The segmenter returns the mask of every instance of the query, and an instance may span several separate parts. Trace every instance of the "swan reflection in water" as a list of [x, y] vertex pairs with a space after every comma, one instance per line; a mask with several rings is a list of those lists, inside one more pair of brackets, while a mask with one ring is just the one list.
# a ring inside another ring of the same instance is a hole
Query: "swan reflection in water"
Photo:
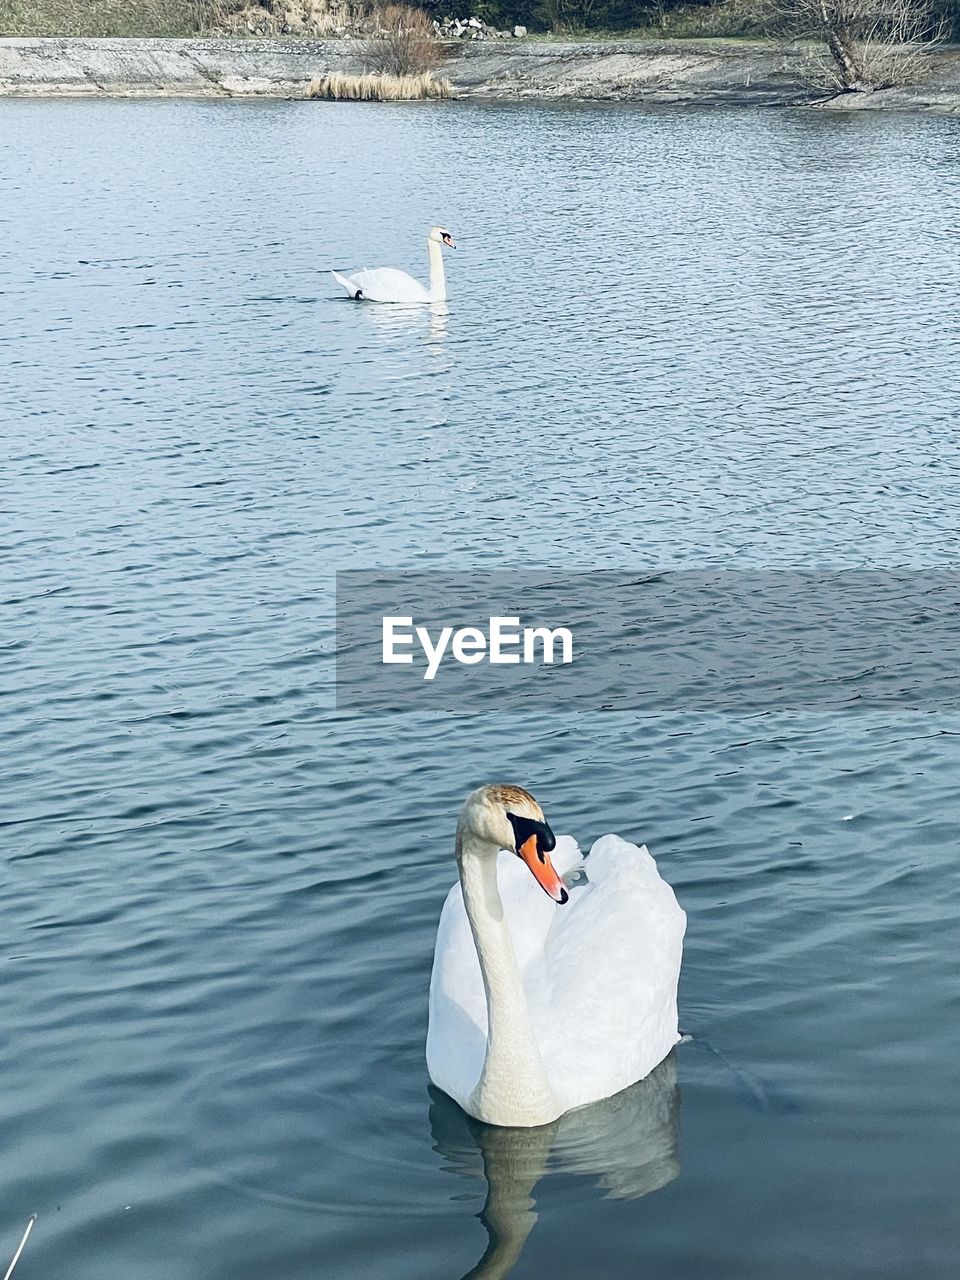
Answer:
[[678, 1176], [679, 1091], [674, 1051], [650, 1076], [614, 1097], [566, 1114], [550, 1124], [535, 1128], [504, 1128], [485, 1125], [467, 1116], [454, 1101], [431, 1085], [430, 1125], [435, 1149], [443, 1158], [445, 1171], [472, 1181], [483, 1175], [487, 1183], [487, 1197], [480, 1217], [489, 1237], [483, 1256], [462, 1280], [502, 1280], [514, 1268], [537, 1218], [533, 1191], [546, 1172], [587, 1175], [610, 1198], [627, 1200], [643, 1197], [667, 1185]]
[[431, 304], [429, 309], [430, 315], [430, 335], [427, 342], [435, 343], [442, 342], [448, 337], [449, 304], [445, 301]]
[[[432, 303], [427, 307], [408, 305], [371, 307], [364, 317], [380, 337], [387, 340], [387, 345], [378, 345], [378, 360], [386, 363], [386, 372], [402, 379], [417, 377], [427, 370], [413, 358], [413, 353], [419, 346], [432, 361], [440, 360], [440, 365], [432, 364], [428, 367], [430, 373], [444, 372], [455, 367], [450, 355], [448, 345], [451, 309], [446, 301]], [[391, 361], [397, 361], [395, 368], [391, 370]]]

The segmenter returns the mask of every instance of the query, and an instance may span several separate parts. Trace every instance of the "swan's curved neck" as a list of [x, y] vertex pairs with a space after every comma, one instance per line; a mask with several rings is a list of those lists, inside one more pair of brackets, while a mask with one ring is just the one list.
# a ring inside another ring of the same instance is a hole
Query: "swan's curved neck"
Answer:
[[480, 841], [468, 831], [457, 830], [457, 855], [465, 906], [478, 953], [486, 997], [488, 1024], [486, 1052], [480, 1079], [472, 1095], [468, 1109], [492, 1124], [529, 1126], [548, 1123], [559, 1115], [561, 1110], [549, 1084], [531, 1023], [525, 992], [497, 884], [497, 849]]
[[437, 302], [446, 301], [445, 274], [441, 246], [435, 241], [428, 239], [429, 265], [429, 290], [431, 301]]
[[522, 1253], [525, 1242], [537, 1220], [536, 1202], [532, 1193], [545, 1172], [557, 1127], [552, 1124], [523, 1130], [485, 1127], [478, 1136], [489, 1191], [480, 1219], [488, 1233], [488, 1244], [480, 1262], [464, 1276], [462, 1280], [504, 1280], [512, 1272]]

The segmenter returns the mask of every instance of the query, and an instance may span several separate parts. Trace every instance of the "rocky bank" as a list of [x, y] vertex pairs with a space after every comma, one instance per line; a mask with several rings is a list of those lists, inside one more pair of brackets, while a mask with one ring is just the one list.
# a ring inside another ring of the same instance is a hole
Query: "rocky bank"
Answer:
[[[803, 86], [804, 51], [739, 41], [639, 41], [567, 42], [513, 38], [490, 40], [451, 39], [444, 71], [461, 97], [507, 100], [525, 99], [776, 105], [812, 104], [847, 110], [887, 107], [960, 113], [960, 48], [947, 48], [929, 55], [929, 72], [920, 84], [900, 89], [830, 98]], [[314, 75], [363, 70], [355, 42], [349, 39], [34, 39], [0, 38], [0, 95], [35, 96], [97, 95], [138, 96], [165, 95], [242, 97], [247, 96], [302, 97]]]

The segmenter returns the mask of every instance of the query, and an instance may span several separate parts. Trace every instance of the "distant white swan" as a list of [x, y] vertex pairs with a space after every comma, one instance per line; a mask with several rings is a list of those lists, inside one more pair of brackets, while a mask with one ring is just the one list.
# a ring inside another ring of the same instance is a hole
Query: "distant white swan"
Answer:
[[429, 272], [429, 288], [425, 289], [421, 283], [406, 273], [393, 268], [364, 269], [347, 276], [333, 270], [332, 275], [352, 299], [384, 303], [431, 303], [445, 301], [447, 296], [441, 246], [456, 247], [451, 233], [436, 225], [428, 232]]
[[[485, 786], [469, 795], [460, 815], [456, 843], [460, 882], [449, 893], [440, 918], [430, 992], [427, 1064], [431, 1080], [479, 1121], [502, 1126], [531, 1127], [549, 1123], [569, 1110], [613, 1095], [650, 1074], [678, 1041], [677, 988], [686, 918], [648, 851], [609, 834], [596, 842], [584, 863], [572, 837], [554, 837], [535, 798], [516, 786]], [[569, 891], [560, 877], [580, 864], [587, 875]]]

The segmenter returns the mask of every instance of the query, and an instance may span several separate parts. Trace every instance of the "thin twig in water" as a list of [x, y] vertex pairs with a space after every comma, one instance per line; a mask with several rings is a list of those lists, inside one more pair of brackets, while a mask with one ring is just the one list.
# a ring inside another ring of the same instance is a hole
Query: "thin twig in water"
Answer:
[[30, 1217], [27, 1225], [15, 1254], [4, 1276], [4, 1280], [9, 1280], [20, 1257], [34, 1224], [36, 1220], [36, 1213]]

